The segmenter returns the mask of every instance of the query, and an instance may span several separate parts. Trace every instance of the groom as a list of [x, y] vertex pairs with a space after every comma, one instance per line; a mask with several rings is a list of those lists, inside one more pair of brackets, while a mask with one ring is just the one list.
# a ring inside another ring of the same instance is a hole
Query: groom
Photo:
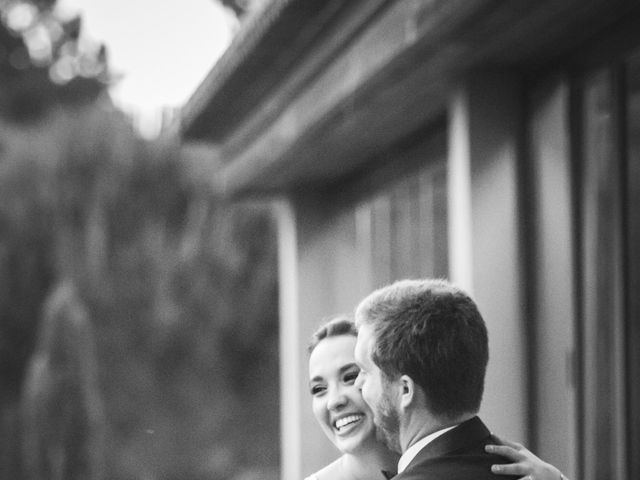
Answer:
[[391, 449], [401, 453], [396, 480], [483, 480], [496, 480], [490, 469], [492, 464], [503, 463], [503, 458], [485, 453], [484, 446], [498, 441], [477, 416], [484, 388], [484, 379], [488, 357], [488, 338], [484, 321], [472, 299], [462, 291], [444, 280], [403, 280], [375, 291], [360, 303], [355, 313], [358, 335], [355, 352], [356, 361], [361, 370], [356, 383], [374, 413], [374, 421]]

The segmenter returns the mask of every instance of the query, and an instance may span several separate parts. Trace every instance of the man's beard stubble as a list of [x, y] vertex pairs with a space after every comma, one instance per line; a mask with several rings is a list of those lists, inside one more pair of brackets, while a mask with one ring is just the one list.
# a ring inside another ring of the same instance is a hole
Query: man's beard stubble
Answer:
[[389, 398], [383, 393], [378, 410], [375, 415], [376, 433], [376, 438], [386, 444], [389, 449], [398, 453], [402, 453], [399, 438], [399, 434], [400, 424], [399, 415]]

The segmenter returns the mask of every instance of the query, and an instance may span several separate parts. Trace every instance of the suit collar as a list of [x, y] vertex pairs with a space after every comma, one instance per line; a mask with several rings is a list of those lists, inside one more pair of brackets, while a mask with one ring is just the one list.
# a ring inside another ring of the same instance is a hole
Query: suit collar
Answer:
[[490, 435], [490, 432], [479, 417], [475, 416], [443, 434], [425, 446], [414, 458], [407, 467], [408, 469], [417, 462], [422, 462], [432, 458], [441, 456], [463, 448], [470, 447]]
[[412, 461], [426, 446], [448, 431], [456, 427], [458, 425], [452, 425], [454, 426], [447, 427], [430, 434], [422, 438], [409, 447], [401, 456], [398, 463], [398, 472], [403, 472]]

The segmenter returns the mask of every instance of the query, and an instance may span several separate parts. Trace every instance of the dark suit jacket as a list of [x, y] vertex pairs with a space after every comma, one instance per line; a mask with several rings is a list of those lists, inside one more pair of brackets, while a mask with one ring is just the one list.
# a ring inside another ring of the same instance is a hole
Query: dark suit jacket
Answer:
[[492, 464], [509, 462], [502, 457], [484, 452], [484, 446], [488, 444], [499, 444], [497, 440], [478, 417], [473, 417], [438, 437], [421, 450], [402, 473], [396, 476], [393, 480], [503, 480], [520, 478], [513, 476], [498, 476], [493, 474], [490, 469]]

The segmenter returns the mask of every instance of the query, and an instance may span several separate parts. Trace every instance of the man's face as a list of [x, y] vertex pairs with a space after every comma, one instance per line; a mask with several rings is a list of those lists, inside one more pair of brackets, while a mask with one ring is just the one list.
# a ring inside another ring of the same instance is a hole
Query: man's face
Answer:
[[373, 329], [370, 325], [363, 325], [359, 328], [355, 351], [355, 360], [360, 372], [355, 384], [360, 388], [363, 398], [373, 412], [374, 422], [378, 428], [378, 433], [386, 443], [389, 448], [400, 453], [401, 449], [399, 439], [399, 417], [396, 399], [395, 390], [392, 383], [385, 380], [382, 372], [372, 360], [372, 354], [375, 343], [375, 335]]

